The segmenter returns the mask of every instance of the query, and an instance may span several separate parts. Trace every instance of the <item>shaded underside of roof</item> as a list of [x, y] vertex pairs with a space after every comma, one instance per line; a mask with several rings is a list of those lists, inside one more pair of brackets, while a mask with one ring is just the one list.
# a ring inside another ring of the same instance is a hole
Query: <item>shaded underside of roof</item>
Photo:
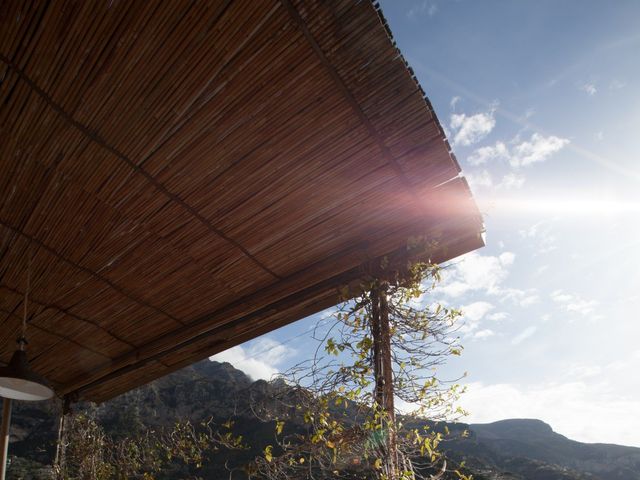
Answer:
[[436, 244], [431, 260], [441, 262], [482, 246], [482, 221], [434, 113], [393, 42], [376, 8], [369, 2], [312, 0], [154, 1], [23, 2], [9, 0], [0, 9], [0, 361], [8, 362], [18, 336], [28, 257], [32, 257], [32, 286], [28, 332], [30, 356], [34, 369], [51, 380], [59, 394], [100, 401], [336, 303], [341, 286], [359, 279], [367, 262], [406, 249], [408, 238], [418, 236]]

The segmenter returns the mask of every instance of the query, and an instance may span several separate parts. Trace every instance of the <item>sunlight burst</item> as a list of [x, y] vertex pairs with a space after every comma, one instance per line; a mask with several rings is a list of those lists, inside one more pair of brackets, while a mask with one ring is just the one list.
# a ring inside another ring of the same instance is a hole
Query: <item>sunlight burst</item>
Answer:
[[545, 197], [538, 197], [510, 198], [506, 197], [494, 198], [488, 201], [485, 206], [490, 210], [498, 210], [513, 213], [521, 213], [571, 215], [600, 215], [640, 214], [640, 202], [634, 201], [627, 201], [573, 197]]

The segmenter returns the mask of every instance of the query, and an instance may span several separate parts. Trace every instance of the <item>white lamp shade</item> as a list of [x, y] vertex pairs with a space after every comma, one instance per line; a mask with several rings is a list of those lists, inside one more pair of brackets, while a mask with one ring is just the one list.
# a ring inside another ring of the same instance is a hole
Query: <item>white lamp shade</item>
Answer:
[[38, 383], [23, 379], [7, 377], [0, 377], [0, 396], [17, 400], [34, 401], [46, 400], [53, 396], [53, 392], [50, 388]]
[[0, 368], [0, 396], [17, 400], [34, 401], [46, 400], [52, 397], [54, 392], [49, 386], [47, 381], [42, 377], [31, 370], [27, 360], [26, 352], [18, 349], [13, 355], [8, 365], [5, 367]]

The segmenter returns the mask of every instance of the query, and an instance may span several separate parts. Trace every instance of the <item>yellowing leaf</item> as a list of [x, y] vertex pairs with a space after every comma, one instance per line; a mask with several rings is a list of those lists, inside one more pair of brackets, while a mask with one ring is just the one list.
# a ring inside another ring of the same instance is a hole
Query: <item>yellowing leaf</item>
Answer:
[[266, 458], [267, 462], [271, 462], [273, 460], [273, 456], [272, 451], [273, 447], [270, 445], [265, 448], [264, 452], [265, 460]]

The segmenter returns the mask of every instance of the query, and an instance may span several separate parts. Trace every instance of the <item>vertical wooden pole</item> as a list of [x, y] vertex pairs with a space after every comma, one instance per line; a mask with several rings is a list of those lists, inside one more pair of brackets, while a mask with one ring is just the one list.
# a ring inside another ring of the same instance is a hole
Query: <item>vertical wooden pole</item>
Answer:
[[10, 432], [10, 428], [12, 405], [12, 401], [8, 398], [4, 398], [3, 403], [2, 425], [0, 432], [0, 480], [5, 480], [6, 476]]
[[376, 407], [383, 413], [387, 436], [385, 448], [385, 463], [387, 478], [393, 480], [397, 478], [398, 467], [397, 444], [395, 421], [394, 393], [391, 342], [391, 338], [387, 292], [388, 286], [385, 282], [374, 287], [371, 291], [372, 310], [371, 326], [373, 341], [375, 389], [374, 396]]
[[71, 401], [66, 395], [63, 400], [62, 410], [60, 416], [57, 442], [56, 447], [56, 452], [54, 464], [54, 470], [56, 480], [61, 480], [65, 478], [66, 458], [67, 436], [67, 424], [68, 418], [71, 414]]
[[64, 412], [62, 412], [59, 419], [59, 425], [57, 441], [56, 446], [56, 453], [54, 463], [55, 479], [63, 479], [63, 468], [64, 446], [65, 416]]
[[383, 406], [388, 422], [388, 457], [387, 461], [389, 470], [389, 480], [395, 480], [398, 470], [397, 441], [396, 434], [393, 375], [390, 326], [389, 315], [389, 308], [387, 294], [387, 283], [382, 283], [379, 294], [380, 308], [381, 361], [383, 382], [383, 397], [384, 401]]
[[382, 353], [380, 319], [379, 291], [377, 287], [372, 289], [370, 293], [372, 309], [371, 314], [371, 327], [373, 342], [374, 376], [375, 382], [374, 401], [376, 409], [383, 409], [384, 405], [383, 387], [384, 381], [382, 375]]

